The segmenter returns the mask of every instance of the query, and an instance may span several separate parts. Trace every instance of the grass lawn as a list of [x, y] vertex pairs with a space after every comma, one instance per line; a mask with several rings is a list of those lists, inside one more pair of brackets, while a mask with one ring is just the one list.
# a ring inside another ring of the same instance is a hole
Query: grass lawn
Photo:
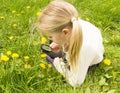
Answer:
[[41, 43], [45, 42], [47, 43], [46, 39], [43, 35], [39, 34], [38, 30], [34, 28], [41, 10], [51, 1], [49, 0], [0, 0], [0, 93], [120, 93], [120, 4], [120, 0], [66, 0], [72, 3], [76, 7], [80, 14], [81, 19], [87, 20], [94, 24], [101, 29], [101, 32], [103, 36], [103, 40], [105, 48], [104, 60], [95, 70], [87, 74], [85, 82], [78, 88], [72, 88], [58, 72], [48, 64], [45, 59], [45, 54], [41, 53], [40, 47]]

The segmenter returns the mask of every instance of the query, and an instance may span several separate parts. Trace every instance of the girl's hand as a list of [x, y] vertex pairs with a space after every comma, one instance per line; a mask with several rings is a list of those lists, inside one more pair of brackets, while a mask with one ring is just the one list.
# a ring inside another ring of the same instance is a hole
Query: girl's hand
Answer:
[[54, 63], [59, 62], [63, 62], [63, 59], [58, 57], [54, 58], [53, 64]]
[[61, 46], [53, 42], [50, 44], [50, 46], [52, 49], [52, 51], [56, 53], [60, 51], [61, 50]]
[[58, 57], [57, 56], [54, 60], [53, 64], [54, 66], [58, 71], [59, 72], [62, 74], [63, 72], [64, 69], [65, 71], [65, 63], [61, 61], [62, 59]]
[[53, 62], [53, 64], [56, 64], [56, 62], [60, 62], [60, 58], [58, 57], [56, 57]]

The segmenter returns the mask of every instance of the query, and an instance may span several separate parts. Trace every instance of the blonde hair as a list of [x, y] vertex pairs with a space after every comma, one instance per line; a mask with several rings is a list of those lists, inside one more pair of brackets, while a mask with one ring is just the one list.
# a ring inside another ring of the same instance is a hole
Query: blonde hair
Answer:
[[71, 18], [75, 17], [76, 18], [78, 17], [78, 13], [74, 6], [69, 3], [66, 2], [62, 0], [55, 0], [51, 2], [50, 3], [46, 8], [42, 11], [42, 13], [39, 18], [38, 27], [41, 31], [62, 31], [63, 28], [67, 26], [71, 26], [72, 30], [72, 35], [71, 35], [69, 48], [68, 50], [69, 58], [68, 62], [70, 63], [70, 67], [74, 69], [76, 68], [78, 63], [80, 51], [82, 44], [82, 33], [80, 25], [78, 20], [74, 20], [76, 21], [71, 22]]

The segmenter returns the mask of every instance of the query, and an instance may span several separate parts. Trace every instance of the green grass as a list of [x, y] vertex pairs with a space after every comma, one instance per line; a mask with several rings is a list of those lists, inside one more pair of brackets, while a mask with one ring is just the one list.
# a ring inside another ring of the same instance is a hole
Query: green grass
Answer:
[[[12, 51], [12, 53], [16, 53], [19, 54], [19, 58], [15, 59], [16, 58], [13, 59], [10, 55], [9, 58], [10, 58], [8, 62], [4, 62], [0, 59], [0, 93], [120, 93], [120, 4], [120, 0], [79, 0], [81, 1], [75, 0], [67, 0], [67, 1], [72, 3], [77, 9], [79, 12], [82, 19], [86, 20], [86, 18], [90, 20], [90, 22], [94, 24], [100, 28], [103, 36], [103, 40], [105, 48], [105, 50], [104, 59], [108, 58], [111, 62], [111, 65], [109, 66], [103, 63], [100, 64], [98, 68], [91, 72], [88, 72], [85, 82], [78, 88], [72, 88], [65, 80], [54, 68], [50, 68], [46, 67], [46, 69], [44, 69], [40, 68], [39, 64], [44, 63], [47, 67], [47, 63], [45, 59], [41, 57], [41, 52], [40, 48], [42, 35], [38, 34], [38, 33], [37, 29], [33, 30], [34, 26], [37, 21], [38, 16], [36, 14], [37, 12], [42, 10], [50, 1], [51, 0], [0, 0], [0, 56], [5, 55], [8, 50]], [[24, 68], [24, 64], [26, 64], [26, 63], [31, 65], [31, 67], [27, 69]], [[31, 57], [27, 60], [24, 59], [24, 56], [28, 56]], [[14, 36], [12, 40], [9, 39], [10, 36]], [[13, 24], [15, 24], [18, 26], [13, 27]]]

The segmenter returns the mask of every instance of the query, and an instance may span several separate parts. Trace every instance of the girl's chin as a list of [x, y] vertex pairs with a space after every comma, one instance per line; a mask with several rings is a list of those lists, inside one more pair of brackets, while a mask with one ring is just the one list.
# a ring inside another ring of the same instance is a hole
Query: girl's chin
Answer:
[[64, 45], [63, 47], [63, 51], [66, 52], [68, 51], [68, 45]]

